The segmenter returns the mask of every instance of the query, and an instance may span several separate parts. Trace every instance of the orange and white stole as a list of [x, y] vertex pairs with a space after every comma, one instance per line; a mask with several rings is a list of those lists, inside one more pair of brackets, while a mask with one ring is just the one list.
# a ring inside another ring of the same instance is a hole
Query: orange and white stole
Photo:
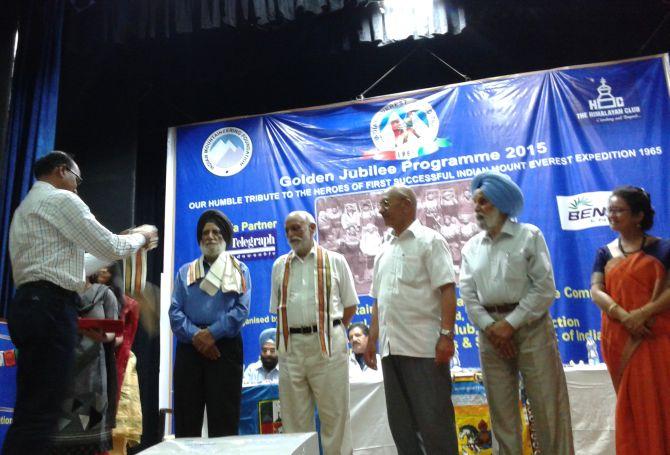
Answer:
[[[327, 249], [315, 244], [316, 255], [314, 275], [315, 285], [316, 319], [321, 350], [324, 357], [329, 357], [331, 353], [331, 332], [332, 328], [331, 313], [332, 267]], [[290, 328], [287, 309], [289, 290], [289, 282], [292, 260], [296, 254], [292, 251], [286, 255], [281, 286], [278, 290], [278, 299], [279, 303], [277, 311], [278, 315], [276, 340], [280, 340], [278, 347], [279, 351], [290, 352]]]
[[141, 296], [146, 284], [147, 265], [147, 249], [141, 248], [130, 256], [124, 259], [123, 264], [124, 286], [124, 293], [134, 298]]

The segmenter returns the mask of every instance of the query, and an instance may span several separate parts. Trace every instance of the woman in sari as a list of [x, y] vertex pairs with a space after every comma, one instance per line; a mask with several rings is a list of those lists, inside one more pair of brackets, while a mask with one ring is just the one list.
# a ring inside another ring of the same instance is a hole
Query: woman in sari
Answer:
[[[114, 359], [114, 333], [105, 333], [90, 329], [81, 331], [75, 350], [75, 370], [70, 389], [62, 404], [58, 426], [50, 453], [62, 455], [96, 454], [112, 449], [112, 430], [114, 423], [117, 388], [116, 369]], [[80, 317], [99, 319], [119, 319], [119, 306], [116, 296], [109, 286], [97, 283], [97, 275], [92, 275], [87, 281], [86, 289], [81, 295]]]
[[652, 227], [654, 214], [649, 194], [639, 188], [627, 186], [615, 189], [609, 200], [608, 217], [612, 229], [619, 234], [617, 238], [598, 250], [591, 280], [591, 292], [593, 300], [602, 310], [602, 352], [617, 394], [615, 421], [616, 435], [616, 454], [621, 455], [635, 454], [664, 455], [670, 453], [670, 341], [670, 290], [667, 270], [670, 266], [670, 242], [645, 233]]

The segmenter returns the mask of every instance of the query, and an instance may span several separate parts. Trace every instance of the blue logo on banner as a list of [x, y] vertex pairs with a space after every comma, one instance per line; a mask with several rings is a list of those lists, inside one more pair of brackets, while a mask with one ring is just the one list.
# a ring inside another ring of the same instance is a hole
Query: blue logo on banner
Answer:
[[231, 176], [236, 174], [243, 170], [250, 161], [252, 154], [252, 145], [251, 140], [247, 133], [238, 128], [232, 127], [218, 129], [208, 137], [203, 146], [202, 153], [202, 161], [206, 168], [212, 173], [218, 176]]

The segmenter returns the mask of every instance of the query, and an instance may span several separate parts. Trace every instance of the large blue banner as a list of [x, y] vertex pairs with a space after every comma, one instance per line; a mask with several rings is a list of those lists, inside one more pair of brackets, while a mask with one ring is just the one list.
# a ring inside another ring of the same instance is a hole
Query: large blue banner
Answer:
[[10, 338], [7, 324], [4, 320], [0, 320], [0, 447], [2, 447], [6, 434], [13, 419], [16, 396], [16, 362], [17, 352]]
[[[586, 338], [600, 339], [600, 310], [590, 301], [589, 288], [591, 270], [596, 249], [614, 238], [605, 214], [609, 191], [625, 183], [646, 188], [656, 209], [655, 235], [667, 237], [669, 195], [663, 169], [669, 169], [670, 133], [670, 104], [667, 55], [622, 62], [552, 70], [431, 89], [325, 107], [176, 127], [176, 152], [174, 269], [200, 255], [195, 235], [197, 219], [205, 209], [216, 208], [225, 212], [236, 225], [232, 249], [250, 268], [253, 285], [251, 314], [244, 328], [245, 365], [259, 356], [258, 333], [276, 321], [268, 314], [271, 266], [276, 257], [290, 250], [283, 229], [283, 220], [291, 210], [306, 209], [317, 218], [319, 243], [344, 254], [354, 274], [361, 301], [355, 320], [370, 322], [371, 302], [369, 292], [372, 264], [386, 231], [376, 207], [380, 192], [397, 182], [412, 186], [419, 195], [419, 220], [442, 233], [449, 243], [457, 269], [462, 245], [477, 232], [468, 186], [474, 174], [494, 168], [510, 175], [523, 189], [527, 202], [519, 220], [540, 226], [545, 235], [552, 257], [557, 287], [556, 300], [552, 310], [564, 363], [587, 359]], [[461, 366], [478, 367], [477, 335], [459, 301], [456, 338]]]

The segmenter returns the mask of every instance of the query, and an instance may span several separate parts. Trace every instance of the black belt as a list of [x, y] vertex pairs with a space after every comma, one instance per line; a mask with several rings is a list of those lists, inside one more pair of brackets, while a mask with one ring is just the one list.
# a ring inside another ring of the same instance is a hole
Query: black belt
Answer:
[[[317, 324], [312, 326], [297, 327], [293, 327], [289, 328], [290, 334], [307, 334], [316, 333], [318, 332], [318, 328]], [[333, 326], [337, 326], [341, 324], [342, 323], [341, 319], [338, 319], [333, 321]]]
[[18, 289], [34, 287], [32, 288], [39, 288], [46, 289], [59, 295], [68, 298], [72, 298], [78, 295], [77, 292], [65, 289], [51, 282], [44, 280], [36, 281], [25, 283], [19, 286]]
[[513, 303], [491, 304], [484, 305], [485, 309], [490, 313], [492, 312], [503, 313], [507, 313], [512, 311], [519, 305], [518, 301]]

